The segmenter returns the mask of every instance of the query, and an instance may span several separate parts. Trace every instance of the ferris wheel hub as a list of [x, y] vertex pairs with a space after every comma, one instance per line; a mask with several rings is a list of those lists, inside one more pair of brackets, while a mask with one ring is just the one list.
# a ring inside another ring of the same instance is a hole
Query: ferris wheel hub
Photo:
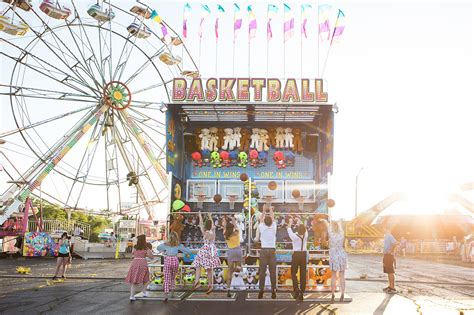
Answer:
[[119, 81], [111, 81], [104, 86], [103, 93], [103, 99], [105, 103], [110, 107], [117, 110], [123, 110], [130, 106], [131, 100], [131, 93], [128, 87], [123, 83]]

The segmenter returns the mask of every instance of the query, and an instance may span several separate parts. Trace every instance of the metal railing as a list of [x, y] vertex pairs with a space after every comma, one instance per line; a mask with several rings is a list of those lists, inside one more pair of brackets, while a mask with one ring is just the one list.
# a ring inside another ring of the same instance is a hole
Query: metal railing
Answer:
[[[75, 230], [83, 232], [81, 234], [81, 238], [89, 239], [90, 237], [91, 228], [89, 224], [87, 224], [70, 220], [71, 221], [55, 220], [43, 220], [42, 223], [43, 231], [51, 234], [55, 233], [59, 233], [66, 232], [70, 235], [74, 235]], [[34, 221], [28, 221], [28, 231], [35, 231], [39, 230], [38, 222]]]

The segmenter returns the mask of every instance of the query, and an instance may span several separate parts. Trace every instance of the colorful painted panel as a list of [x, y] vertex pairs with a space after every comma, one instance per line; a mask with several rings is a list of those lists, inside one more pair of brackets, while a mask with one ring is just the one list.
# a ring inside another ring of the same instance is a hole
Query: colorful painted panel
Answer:
[[25, 233], [23, 250], [23, 255], [32, 257], [45, 256], [56, 256], [56, 243], [48, 233], [42, 232], [29, 232]]

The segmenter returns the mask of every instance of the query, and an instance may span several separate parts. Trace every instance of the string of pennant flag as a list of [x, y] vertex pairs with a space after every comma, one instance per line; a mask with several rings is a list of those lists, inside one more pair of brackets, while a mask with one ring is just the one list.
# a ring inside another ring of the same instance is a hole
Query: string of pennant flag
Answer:
[[[317, 13], [316, 18], [311, 16], [313, 6], [309, 4], [300, 4], [301, 22], [301, 35], [307, 38], [309, 37], [307, 25], [314, 18], [317, 22], [317, 35], [321, 41], [330, 41], [331, 46], [343, 34], [345, 27], [345, 15], [342, 10], [338, 9], [334, 25], [331, 25], [331, 13], [334, 12], [331, 5], [325, 4], [317, 6]], [[295, 33], [295, 26], [294, 9], [287, 4], [283, 4], [283, 33], [285, 42], [291, 39]], [[236, 40], [243, 26], [243, 9], [236, 3], [232, 4], [233, 14], [233, 40]], [[267, 8], [267, 41], [270, 41], [273, 37], [274, 20], [280, 11], [279, 7], [270, 3]], [[257, 27], [257, 18], [251, 4], [247, 6], [248, 22], [248, 40], [255, 38]], [[185, 3], [183, 11], [183, 15], [182, 36], [186, 41], [189, 37], [188, 21], [195, 9], [188, 3]], [[199, 38], [202, 39], [204, 32], [204, 21], [211, 15], [212, 11], [208, 4], [200, 4], [200, 19], [199, 28], [197, 32]], [[220, 37], [219, 29], [219, 23], [221, 22], [222, 14], [226, 12], [224, 6], [217, 4], [216, 11], [214, 29], [216, 41]], [[162, 32], [167, 32], [166, 27], [162, 28]], [[161, 24], [161, 20], [153, 19]]]

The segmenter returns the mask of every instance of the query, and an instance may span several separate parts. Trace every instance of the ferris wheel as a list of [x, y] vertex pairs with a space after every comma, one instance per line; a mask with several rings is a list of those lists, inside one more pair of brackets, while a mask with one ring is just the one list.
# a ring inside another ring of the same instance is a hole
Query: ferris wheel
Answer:
[[0, 83], [0, 100], [4, 106], [8, 101], [11, 109], [11, 127], [0, 131], [0, 138], [13, 145], [22, 146], [24, 155], [16, 164], [18, 168], [27, 163], [18, 173], [17, 180], [2, 195], [1, 223], [13, 212], [23, 205], [27, 197], [40, 189], [65, 206], [73, 209], [92, 203], [103, 209], [119, 209], [124, 202], [130, 202], [145, 209], [152, 219], [155, 206], [168, 198], [168, 180], [165, 168], [166, 103], [170, 100], [170, 91], [173, 78], [178, 76], [191, 77], [199, 76], [198, 69], [179, 36], [163, 20], [154, 18], [156, 11], [143, 3], [131, 2], [130, 6], [121, 7], [105, 0], [86, 5], [85, 1], [43, 0], [38, 4], [25, 0], [1, 0], [0, 5], [0, 52], [3, 72]]

